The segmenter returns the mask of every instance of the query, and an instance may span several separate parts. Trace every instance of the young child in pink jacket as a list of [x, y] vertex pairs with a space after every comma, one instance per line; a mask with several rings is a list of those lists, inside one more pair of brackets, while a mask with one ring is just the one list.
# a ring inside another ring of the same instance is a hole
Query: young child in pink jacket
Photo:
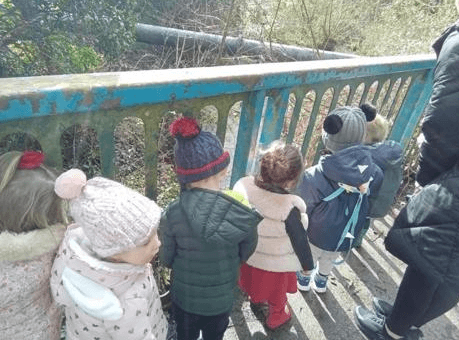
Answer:
[[59, 197], [69, 200], [71, 215], [76, 223], [69, 226], [52, 268], [51, 287], [54, 300], [65, 308], [67, 340], [120, 339], [124, 340], [135, 339], [162, 340], [166, 339], [168, 325], [162, 310], [157, 286], [153, 276], [151, 262], [159, 249], [160, 243], [157, 234], [161, 211], [155, 202], [119, 183], [98, 176], [87, 181], [83, 172], [73, 168], [58, 177], [55, 184], [55, 191]]

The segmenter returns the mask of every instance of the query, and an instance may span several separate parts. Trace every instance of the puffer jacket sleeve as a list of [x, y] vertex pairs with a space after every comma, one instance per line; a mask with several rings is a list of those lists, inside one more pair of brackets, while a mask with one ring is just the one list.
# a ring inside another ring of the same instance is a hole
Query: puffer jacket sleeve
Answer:
[[413, 266], [435, 281], [443, 280], [445, 273], [450, 270], [450, 263], [453, 252], [457, 248], [459, 211], [459, 202], [447, 187], [434, 183], [423, 188], [419, 194], [413, 197], [408, 204], [399, 214], [385, 240], [386, 249], [395, 256], [410, 266]]
[[166, 266], [170, 268], [172, 267], [173, 263], [176, 253], [176, 248], [177, 246], [174, 234], [170, 223], [168, 223], [168, 208], [162, 215], [162, 216], [158, 230], [158, 234], [161, 242], [160, 251], [160, 261]]
[[255, 225], [248, 233], [246, 238], [242, 240], [239, 244], [239, 253], [240, 261], [243, 262], [247, 261], [249, 258], [254, 252], [256, 248], [258, 240], [258, 235], [257, 228]]
[[52, 266], [50, 281], [50, 286], [52, 295], [54, 300], [58, 305], [67, 306], [71, 304], [72, 302], [64, 287], [62, 278], [62, 274], [65, 268], [65, 264], [63, 259], [62, 252], [66, 251], [64, 242], [62, 242], [60, 246]]
[[434, 76], [432, 94], [429, 102], [424, 112], [425, 116], [422, 125], [422, 132], [426, 140], [421, 144], [419, 170], [416, 175], [416, 179], [421, 186], [426, 185], [453, 166], [459, 155], [459, 135], [457, 132], [459, 128], [459, 121], [457, 117], [457, 113], [459, 108], [459, 68], [457, 67], [459, 60], [459, 31], [454, 27], [448, 31], [447, 36], [443, 39], [438, 51], [438, 58]]

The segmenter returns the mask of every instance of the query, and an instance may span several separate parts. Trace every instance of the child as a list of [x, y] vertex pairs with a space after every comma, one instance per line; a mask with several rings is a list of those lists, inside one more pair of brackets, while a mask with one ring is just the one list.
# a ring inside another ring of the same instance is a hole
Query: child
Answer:
[[369, 112], [373, 112], [371, 114], [375, 116], [373, 120], [367, 122], [367, 131], [364, 143], [368, 145], [379, 143], [383, 141], [387, 138], [389, 131], [389, 123], [386, 118], [379, 114], [374, 106], [368, 103], [366, 103], [361, 106]]
[[320, 158], [318, 164], [308, 169], [304, 173], [303, 180], [299, 187], [299, 194], [306, 202], [309, 219], [308, 235], [313, 255], [317, 262], [316, 268], [311, 276], [303, 272], [297, 272], [299, 290], [308, 291], [311, 285], [318, 294], [326, 292], [328, 277], [341, 252], [345, 252], [351, 249], [355, 236], [359, 234], [365, 222], [369, 206], [368, 197], [376, 194], [382, 181], [382, 171], [375, 163], [367, 147], [361, 144], [365, 138], [367, 122], [374, 118], [374, 114], [365, 107], [359, 108], [345, 106], [331, 111], [324, 121], [322, 135], [324, 146], [331, 154], [325, 155]]
[[228, 325], [240, 263], [246, 260], [253, 252], [257, 243], [256, 225], [261, 221], [261, 216], [250, 208], [220, 191], [220, 186], [224, 179], [229, 161], [229, 152], [224, 152], [219, 141], [212, 133], [202, 131], [194, 119], [187, 117], [176, 119], [170, 126], [170, 133], [176, 138], [175, 159], [177, 176], [181, 186], [181, 193], [179, 198], [168, 206], [160, 225], [160, 234], [162, 245], [160, 252], [160, 258], [166, 266], [171, 267], [173, 276], [171, 291], [174, 315], [177, 326], [178, 340], [196, 340], [201, 330], [204, 340], [221, 340]]
[[57, 176], [55, 172], [42, 164], [44, 157], [43, 153], [31, 151], [20, 152], [12, 151], [0, 156], [0, 271], [1, 275], [0, 284], [0, 339], [17, 339], [60, 340], [61, 312], [53, 302], [51, 297], [49, 280], [51, 275], [51, 268], [57, 249], [65, 231], [66, 216], [61, 199], [54, 194], [54, 181]]
[[64, 306], [66, 321], [66, 335], [68, 340], [101, 339], [138, 339], [165, 340], [167, 331], [167, 322], [162, 311], [158, 290], [152, 274], [151, 262], [161, 245], [156, 234], [160, 219], [161, 210], [153, 201], [119, 183], [98, 176], [87, 181], [83, 172], [74, 168], [58, 177], [55, 184], [55, 192], [62, 198], [70, 201], [70, 213], [76, 223], [69, 226], [53, 265], [51, 281], [51, 290], [57, 303]]
[[403, 150], [401, 144], [397, 142], [389, 140], [385, 140], [389, 131], [389, 123], [384, 117], [377, 113], [376, 108], [370, 104], [364, 104], [366, 110], [374, 112], [376, 118], [372, 121], [367, 123], [367, 134], [365, 139], [365, 143], [372, 156], [374, 162], [382, 169], [384, 177], [378, 195], [372, 195], [369, 199], [369, 206], [368, 217], [362, 230], [356, 238], [352, 247], [360, 247], [363, 239], [371, 224], [372, 219], [384, 217], [389, 211], [394, 201], [401, 184], [403, 176]]
[[263, 215], [264, 219], [258, 226], [258, 243], [254, 254], [242, 265], [239, 283], [242, 290], [248, 294], [252, 303], [258, 304], [268, 302], [269, 311], [266, 321], [267, 328], [273, 330], [289, 322], [291, 315], [287, 302], [287, 293], [295, 293], [297, 289], [295, 272], [301, 269], [308, 270], [313, 269], [313, 262], [305, 228], [307, 227], [306, 205], [300, 197], [288, 193], [291, 189], [295, 187], [302, 172], [303, 166], [302, 156], [296, 147], [276, 142], [262, 155], [259, 173], [255, 177], [249, 176], [241, 179], [234, 185], [234, 190], [243, 194], [252, 206]]

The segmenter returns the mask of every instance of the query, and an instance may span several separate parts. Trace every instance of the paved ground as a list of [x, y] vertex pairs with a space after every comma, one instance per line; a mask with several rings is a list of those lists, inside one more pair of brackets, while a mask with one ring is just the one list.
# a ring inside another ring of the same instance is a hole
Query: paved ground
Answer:
[[[289, 296], [289, 302], [294, 312], [292, 324], [283, 329], [272, 332], [265, 330], [261, 322], [250, 308], [249, 303], [242, 294], [237, 293], [237, 301], [233, 310], [229, 327], [223, 340], [326, 340], [360, 340], [365, 338], [354, 323], [353, 311], [356, 305], [361, 304], [371, 308], [371, 300], [374, 295], [393, 302], [396, 292], [404, 271], [405, 265], [386, 251], [383, 244], [383, 240], [393, 222], [389, 216], [383, 219], [376, 220], [374, 225], [369, 231], [361, 248], [352, 252], [349, 257], [347, 263], [341, 265], [334, 269], [328, 285], [329, 289], [325, 294], [318, 294], [311, 291], [306, 293], [298, 292]], [[459, 339], [459, 308], [457, 305], [452, 311], [422, 327], [425, 340], [440, 340]]]

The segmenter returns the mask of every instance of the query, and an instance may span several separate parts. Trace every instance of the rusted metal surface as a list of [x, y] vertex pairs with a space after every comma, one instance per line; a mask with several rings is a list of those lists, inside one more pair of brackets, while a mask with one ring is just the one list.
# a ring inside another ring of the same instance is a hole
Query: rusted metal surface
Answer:
[[227, 134], [227, 123], [230, 116], [239, 118], [238, 131], [233, 159], [232, 183], [245, 173], [257, 154], [257, 147], [282, 137], [301, 146], [304, 156], [313, 157], [320, 145], [317, 139], [317, 132], [324, 114], [336, 106], [362, 103], [367, 100], [376, 105], [386, 117], [394, 121], [391, 134], [392, 138], [407, 144], [418, 122], [430, 93], [432, 71], [436, 61], [433, 55], [400, 57], [358, 58], [351, 59], [230, 66], [184, 69], [162, 70], [0, 79], [0, 139], [15, 131], [26, 132], [39, 140], [45, 152], [49, 154], [49, 164], [58, 167], [63, 166], [59, 149], [61, 132], [74, 124], [88, 124], [96, 130], [101, 148], [102, 174], [111, 177], [116, 171], [114, 159], [113, 130], [125, 117], [132, 116], [137, 117], [143, 121], [146, 133], [145, 157], [147, 170], [146, 189], [148, 196], [154, 197], [156, 192], [158, 139], [161, 119], [167, 111], [186, 112], [196, 115], [206, 106], [213, 106], [218, 112], [217, 135], [223, 140]]

